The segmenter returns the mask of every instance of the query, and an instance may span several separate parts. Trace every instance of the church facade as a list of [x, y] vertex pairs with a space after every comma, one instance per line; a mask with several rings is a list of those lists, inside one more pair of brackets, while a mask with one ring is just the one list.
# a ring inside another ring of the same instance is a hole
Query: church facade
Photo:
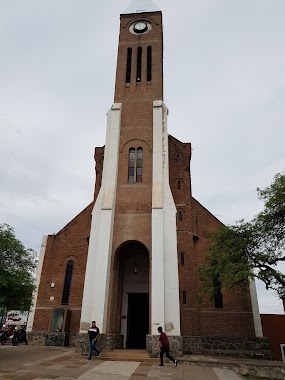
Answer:
[[254, 283], [244, 289], [225, 290], [221, 287], [214, 300], [206, 298], [198, 306], [196, 299], [199, 284], [196, 271], [203, 259], [211, 242], [209, 234], [221, 227], [221, 222], [194, 198], [191, 191], [191, 144], [182, 142], [167, 133], [167, 122], [168, 110], [163, 100], [163, 41], [162, 14], [151, 0], [135, 0], [121, 16], [114, 101], [107, 115], [107, 129], [105, 146], [95, 148], [96, 180], [93, 201], [78, 215], [56, 234], [44, 236], [41, 251], [37, 277], [38, 284], [34, 308], [30, 313], [27, 329], [31, 336], [42, 336], [42, 344], [76, 344], [80, 338], [85, 336], [91, 321], [95, 320], [105, 340], [105, 347], [148, 348], [157, 332], [157, 327], [162, 326], [170, 338], [176, 340], [183, 352], [183, 337], [229, 337], [233, 338], [262, 337], [262, 332]]

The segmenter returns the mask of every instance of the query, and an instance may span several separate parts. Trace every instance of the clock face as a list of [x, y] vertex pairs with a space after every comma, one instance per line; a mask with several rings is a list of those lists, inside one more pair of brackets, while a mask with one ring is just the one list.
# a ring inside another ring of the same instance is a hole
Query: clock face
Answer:
[[147, 23], [142, 21], [141, 21], [134, 23], [133, 29], [135, 33], [143, 33], [147, 31], [148, 27]]

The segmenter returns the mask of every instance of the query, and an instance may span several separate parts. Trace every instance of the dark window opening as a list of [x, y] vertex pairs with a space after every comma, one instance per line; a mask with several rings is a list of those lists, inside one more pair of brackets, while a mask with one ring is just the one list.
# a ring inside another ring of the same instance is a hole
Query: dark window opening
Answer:
[[70, 259], [67, 263], [65, 276], [64, 285], [62, 296], [62, 300], [61, 304], [66, 305], [68, 305], [69, 301], [70, 289], [72, 277], [73, 267], [73, 261], [71, 260]]
[[141, 82], [141, 74], [142, 58], [142, 47], [138, 47], [137, 50], [137, 75], [136, 80], [137, 82]]
[[143, 154], [143, 150], [142, 148], [138, 148], [137, 153], [136, 170], [136, 182], [142, 182], [142, 172]]
[[177, 183], [178, 189], [181, 189], [181, 181], [178, 181]]
[[176, 163], [179, 163], [180, 158], [179, 154], [176, 154]]
[[152, 48], [153, 47], [149, 46], [147, 48], [147, 80], [148, 82], [152, 80]]
[[131, 70], [132, 54], [132, 48], [128, 48], [127, 53], [127, 58], [126, 75], [126, 83], [130, 83], [131, 77]]
[[178, 212], [178, 217], [179, 221], [182, 221], [182, 212], [180, 209]]
[[180, 254], [180, 259], [181, 265], [185, 265], [185, 255], [182, 251]]
[[134, 183], [135, 181], [135, 150], [134, 148], [130, 148], [129, 153], [129, 160], [128, 177], [128, 182], [130, 183]]
[[214, 291], [214, 296], [215, 308], [223, 308], [223, 296], [221, 290], [221, 283], [218, 278], [218, 276], [217, 275], [214, 279], [213, 283]]
[[137, 152], [135, 148], [130, 148], [129, 153], [129, 157], [128, 176], [128, 183], [131, 183], [142, 182], [142, 178], [143, 158], [143, 150], [140, 146], [137, 150]]
[[186, 304], [186, 291], [183, 291], [182, 294], [182, 298], [183, 304]]

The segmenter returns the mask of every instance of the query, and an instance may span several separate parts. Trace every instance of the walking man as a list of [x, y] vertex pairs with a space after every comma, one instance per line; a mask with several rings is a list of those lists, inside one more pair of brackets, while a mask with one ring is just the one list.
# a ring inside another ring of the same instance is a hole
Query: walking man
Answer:
[[168, 339], [166, 335], [163, 331], [161, 326], [159, 326], [157, 330], [158, 330], [159, 334], [160, 334], [158, 342], [157, 349], [160, 347], [160, 362], [159, 366], [163, 366], [163, 356], [165, 352], [166, 354], [166, 356], [169, 360], [173, 362], [175, 368], [176, 366], [177, 368], [177, 360], [174, 359], [169, 353], [169, 349], [170, 347]]
[[87, 360], [91, 360], [93, 353], [94, 350], [97, 354], [97, 356], [101, 356], [101, 351], [97, 350], [96, 345], [100, 332], [98, 327], [96, 326], [96, 322], [94, 321], [92, 321], [92, 325], [89, 329], [88, 332], [90, 343], [90, 351], [89, 356]]

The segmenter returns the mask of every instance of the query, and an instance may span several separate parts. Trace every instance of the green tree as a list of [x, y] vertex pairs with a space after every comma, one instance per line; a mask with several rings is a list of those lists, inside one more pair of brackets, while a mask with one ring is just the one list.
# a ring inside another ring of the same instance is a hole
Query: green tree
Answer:
[[26, 249], [22, 243], [16, 238], [14, 230], [12, 227], [6, 224], [0, 224], [0, 309], [2, 309], [2, 315], [11, 309], [25, 311], [29, 311], [32, 303], [32, 295], [35, 288], [33, 273], [37, 265], [36, 252], [31, 249]]
[[271, 184], [263, 190], [257, 188], [259, 199], [264, 202], [264, 210], [259, 213], [252, 221], [246, 222], [243, 220], [232, 226], [222, 226], [219, 230], [212, 234], [213, 243], [208, 252], [203, 263], [198, 270], [201, 283], [199, 294], [199, 298], [209, 292], [213, 297], [215, 290], [213, 284], [213, 279], [219, 280], [224, 288], [231, 288], [238, 285], [242, 286], [252, 278], [256, 277], [265, 283], [266, 288], [275, 290], [281, 299], [285, 297], [285, 275], [278, 268], [279, 264], [285, 261], [285, 173], [278, 173]]

